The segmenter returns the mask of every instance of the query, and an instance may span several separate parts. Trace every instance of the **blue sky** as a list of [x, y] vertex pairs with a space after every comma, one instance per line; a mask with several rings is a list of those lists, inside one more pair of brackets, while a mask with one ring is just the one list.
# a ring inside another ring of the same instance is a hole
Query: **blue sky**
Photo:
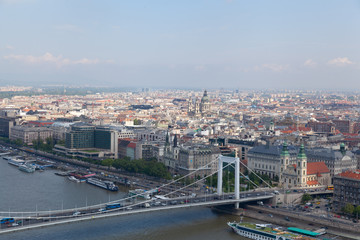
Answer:
[[232, 0], [130, 1], [110, 0], [106, 1], [76, 0], [0, 0], [0, 85], [15, 84], [30, 85], [34, 84], [51, 85], [59, 84], [127, 87], [236, 88], [254, 88], [351, 89], [360, 90], [360, 1], [332, 1], [328, 0], [308, 1], [248, 1]]

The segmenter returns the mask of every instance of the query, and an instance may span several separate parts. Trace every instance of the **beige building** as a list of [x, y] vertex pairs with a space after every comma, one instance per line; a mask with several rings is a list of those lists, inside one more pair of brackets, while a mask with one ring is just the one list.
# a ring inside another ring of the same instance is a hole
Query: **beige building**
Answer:
[[36, 127], [22, 126], [18, 125], [11, 128], [10, 139], [11, 140], [20, 140], [25, 144], [32, 145], [32, 142], [39, 139], [45, 142], [46, 138], [51, 138], [53, 135], [53, 130], [46, 127]]
[[184, 146], [180, 147], [178, 154], [178, 161], [175, 165], [177, 170], [181, 175], [185, 175], [190, 173], [197, 170], [197, 175], [202, 176], [209, 175], [217, 170], [218, 164], [217, 160], [220, 154], [220, 148], [204, 145], [193, 145], [191, 146]]

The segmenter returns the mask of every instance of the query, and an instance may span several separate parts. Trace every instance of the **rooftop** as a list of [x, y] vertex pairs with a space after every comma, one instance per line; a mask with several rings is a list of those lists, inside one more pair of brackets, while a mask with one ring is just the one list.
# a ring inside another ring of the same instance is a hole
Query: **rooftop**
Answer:
[[329, 173], [330, 172], [328, 168], [324, 162], [308, 162], [307, 165], [307, 174], [309, 175], [325, 173]]
[[342, 177], [347, 178], [353, 179], [360, 180], [360, 170], [356, 170], [354, 171], [347, 171], [339, 174], [338, 176]]

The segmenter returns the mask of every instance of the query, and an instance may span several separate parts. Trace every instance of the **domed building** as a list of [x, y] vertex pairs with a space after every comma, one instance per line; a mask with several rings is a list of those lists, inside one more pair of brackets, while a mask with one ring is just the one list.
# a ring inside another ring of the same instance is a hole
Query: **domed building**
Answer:
[[208, 96], [207, 92], [205, 89], [203, 96], [199, 102], [199, 99], [195, 99], [195, 102], [190, 96], [188, 103], [188, 113], [189, 115], [198, 116], [203, 115], [201, 116], [208, 114], [210, 111], [210, 100]]
[[210, 110], [210, 102], [209, 98], [207, 94], [207, 92], [205, 89], [203, 96], [201, 100], [200, 106], [200, 110], [201, 114], [208, 113]]

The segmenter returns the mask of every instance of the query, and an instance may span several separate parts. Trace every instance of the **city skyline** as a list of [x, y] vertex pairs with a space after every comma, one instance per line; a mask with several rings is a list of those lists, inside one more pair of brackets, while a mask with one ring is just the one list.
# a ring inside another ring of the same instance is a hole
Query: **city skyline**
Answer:
[[303, 1], [289, 2], [285, 1], [265, 2], [218, 1], [176, 2], [157, 1], [149, 3], [144, 1], [134, 2], [101, 2], [73, 1], [52, 2], [37, 0], [2, 0], [0, 4], [0, 27], [3, 33], [0, 42], [0, 84], [5, 85], [55, 85], [60, 84], [80, 86], [130, 87], [179, 88], [210, 89], [214, 88], [277, 89], [332, 89], [355, 90], [360, 89], [360, 84], [356, 81], [360, 71], [359, 47], [360, 32], [357, 27], [360, 22], [360, 3], [356, 1], [339, 2], [335, 1]]

